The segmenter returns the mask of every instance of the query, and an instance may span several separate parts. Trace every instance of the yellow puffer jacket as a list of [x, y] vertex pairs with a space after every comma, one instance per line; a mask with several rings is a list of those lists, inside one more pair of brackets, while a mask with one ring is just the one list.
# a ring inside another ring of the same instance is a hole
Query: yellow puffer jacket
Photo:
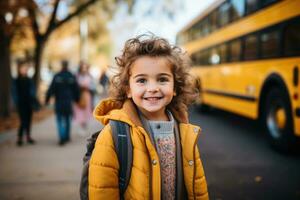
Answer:
[[[110, 119], [123, 121], [129, 124], [131, 128], [131, 136], [133, 148], [133, 158], [130, 181], [124, 195], [126, 199], [150, 199], [157, 200], [161, 199], [161, 179], [159, 162], [152, 162], [160, 160], [154, 146], [151, 141], [150, 137], [142, 126], [134, 105], [131, 100], [127, 100], [123, 103], [109, 99], [101, 102], [96, 108], [93, 116], [103, 124], [106, 125], [97, 139], [93, 153], [90, 161], [89, 174], [89, 200], [115, 200], [119, 199], [118, 173], [119, 169], [119, 165], [111, 133], [111, 128], [108, 123]], [[203, 168], [197, 148], [196, 142], [200, 131], [200, 127], [188, 124], [186, 113], [176, 113], [176, 111], [172, 111], [172, 114], [179, 123], [179, 129], [181, 141], [182, 153], [182, 163], [184, 180], [184, 184], [186, 188], [188, 199], [207, 200], [208, 198], [207, 186]]]

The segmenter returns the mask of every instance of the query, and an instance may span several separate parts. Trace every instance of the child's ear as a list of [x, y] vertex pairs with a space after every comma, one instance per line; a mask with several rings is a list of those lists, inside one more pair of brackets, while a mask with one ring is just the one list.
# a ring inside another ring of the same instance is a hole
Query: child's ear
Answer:
[[175, 90], [173, 93], [173, 96], [176, 96], [177, 94]]
[[127, 98], [132, 98], [132, 95], [130, 89], [127, 89], [127, 93], [126, 91], [127, 95]]

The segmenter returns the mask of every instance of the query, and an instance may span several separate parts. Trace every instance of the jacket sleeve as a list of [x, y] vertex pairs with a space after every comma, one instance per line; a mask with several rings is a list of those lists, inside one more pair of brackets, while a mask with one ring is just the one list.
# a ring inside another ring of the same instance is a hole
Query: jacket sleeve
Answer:
[[14, 80], [12, 81], [11, 90], [12, 98], [15, 105], [16, 107], [18, 104], [18, 96], [17, 85], [16, 80]]
[[36, 87], [34, 82], [31, 78], [30, 81], [30, 95], [32, 98], [36, 98]]
[[55, 80], [56, 76], [55, 75], [46, 93], [45, 104], [48, 104], [49, 101], [51, 96], [53, 95], [55, 88]]
[[80, 88], [77, 80], [75, 76], [74, 77], [74, 82], [72, 86], [73, 96], [73, 101], [77, 102], [78, 104], [80, 97]]
[[208, 200], [209, 198], [208, 192], [206, 179], [205, 175], [204, 170], [200, 156], [200, 154], [199, 145], [196, 145], [195, 153], [196, 157], [195, 162], [196, 160], [195, 185], [195, 199], [200, 200]]
[[119, 173], [119, 165], [117, 156], [114, 148], [113, 137], [112, 139], [111, 129], [108, 124], [99, 135], [96, 142], [95, 147], [93, 151], [89, 165], [88, 185], [88, 190], [89, 200], [109, 199], [112, 200], [119, 200], [119, 185], [118, 181]]

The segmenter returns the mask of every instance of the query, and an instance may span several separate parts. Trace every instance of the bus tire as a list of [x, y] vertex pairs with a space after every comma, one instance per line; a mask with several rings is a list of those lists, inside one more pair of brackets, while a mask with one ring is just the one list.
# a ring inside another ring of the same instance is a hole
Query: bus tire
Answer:
[[289, 98], [288, 93], [284, 90], [277, 88], [272, 88], [268, 93], [266, 97], [265, 105], [264, 117], [263, 116], [264, 125], [268, 133], [268, 137], [272, 147], [281, 152], [289, 152], [294, 151], [297, 140], [293, 132], [293, 127], [292, 112]]

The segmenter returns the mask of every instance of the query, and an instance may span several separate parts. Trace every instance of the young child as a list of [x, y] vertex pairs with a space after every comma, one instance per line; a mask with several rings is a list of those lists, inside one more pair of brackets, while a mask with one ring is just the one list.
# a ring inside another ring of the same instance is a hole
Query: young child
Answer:
[[131, 174], [128, 186], [122, 198], [127, 199], [152, 199], [157, 200], [162, 199], [166, 200], [173, 199], [191, 199], [208, 200], [207, 186], [199, 151], [197, 147], [197, 142], [200, 131], [200, 127], [188, 123], [187, 107], [192, 101], [195, 95], [191, 77], [188, 73], [189, 59], [178, 47], [170, 45], [167, 40], [153, 36], [142, 35], [128, 40], [125, 44], [122, 55], [116, 58], [119, 71], [113, 78], [111, 84], [111, 99], [104, 100], [95, 108], [94, 115], [97, 120], [106, 125], [97, 139], [93, 153], [91, 157], [89, 171], [89, 200], [104, 199], [120, 199], [118, 181], [119, 165], [117, 155], [115, 151], [109, 120], [118, 120], [128, 123], [131, 131], [132, 148], [133, 154]]

